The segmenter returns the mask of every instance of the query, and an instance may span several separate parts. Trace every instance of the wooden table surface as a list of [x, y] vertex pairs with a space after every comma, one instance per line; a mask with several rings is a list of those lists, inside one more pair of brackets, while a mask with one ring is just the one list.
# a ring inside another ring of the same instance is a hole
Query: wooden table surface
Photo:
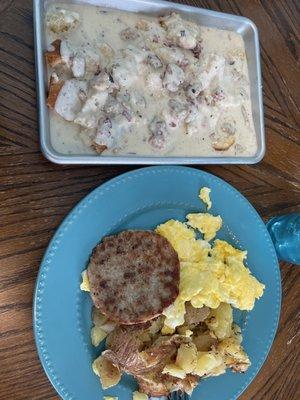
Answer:
[[[32, 330], [32, 298], [35, 281], [41, 259], [49, 240], [64, 217], [83, 196], [108, 179], [133, 167], [110, 167], [58, 166], [47, 161], [40, 153], [37, 118], [34, 59], [32, 5], [30, 0], [0, 0], [0, 230], [0, 400], [58, 399], [57, 395], [45, 376], [36, 353]], [[210, 166], [203, 169], [223, 178], [242, 192], [256, 208], [265, 221], [271, 216], [300, 210], [300, 195], [299, 106], [300, 102], [298, 57], [299, 53], [299, 2], [294, 0], [182, 0], [181, 2], [225, 12], [247, 16], [255, 22], [259, 29], [260, 34], [264, 84], [264, 96], [267, 151], [264, 161], [252, 166]], [[300, 400], [299, 375], [299, 311], [300, 269], [290, 264], [281, 263], [283, 302], [279, 329], [269, 357], [255, 380], [240, 398], [260, 400]]]

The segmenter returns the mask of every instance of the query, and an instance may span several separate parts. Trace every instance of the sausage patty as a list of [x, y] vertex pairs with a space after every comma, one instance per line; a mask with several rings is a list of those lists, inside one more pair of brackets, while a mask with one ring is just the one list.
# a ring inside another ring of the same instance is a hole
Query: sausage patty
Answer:
[[120, 324], [130, 325], [145, 322], [156, 317], [177, 298], [179, 290], [179, 260], [177, 254], [169, 242], [163, 237], [152, 231], [124, 231], [116, 235], [105, 237], [103, 241], [94, 248], [88, 267], [88, 275], [91, 291], [91, 295], [95, 306], [110, 319]]

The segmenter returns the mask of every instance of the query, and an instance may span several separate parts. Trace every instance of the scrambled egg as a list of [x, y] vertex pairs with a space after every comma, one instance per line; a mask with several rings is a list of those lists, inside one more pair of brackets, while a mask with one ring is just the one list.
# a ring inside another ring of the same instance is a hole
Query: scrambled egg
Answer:
[[118, 400], [118, 397], [109, 396], [105, 396], [104, 395], [103, 400]]
[[190, 228], [185, 224], [175, 220], [170, 220], [156, 228], [156, 232], [161, 235], [165, 237], [171, 244], [177, 253], [180, 260], [192, 261], [195, 262], [200, 261], [203, 257], [207, 256], [210, 248], [210, 246], [207, 242], [200, 240], [196, 240], [196, 234], [194, 230]]
[[207, 206], [207, 210], [211, 210], [210, 209], [212, 205], [211, 198], [210, 200], [210, 195], [211, 189], [210, 189], [206, 187], [202, 187], [199, 193], [199, 197]]
[[[216, 310], [223, 302], [221, 314], [219, 310], [211, 314], [211, 328], [217, 337], [223, 338], [228, 337], [232, 319], [231, 310], [225, 304], [231, 305], [241, 310], [251, 310], [254, 306], [255, 300], [262, 296], [265, 287], [252, 276], [250, 270], [243, 264], [248, 252], [236, 249], [225, 241], [217, 240], [211, 245], [207, 242], [215, 236], [217, 231], [221, 228], [222, 222], [221, 217], [208, 214], [187, 214], [188, 223], [170, 220], [156, 228], [156, 232], [165, 237], [171, 244], [178, 254], [180, 262], [180, 275], [179, 294], [176, 300], [163, 313], [166, 318], [162, 330], [162, 334], [170, 334], [179, 326], [184, 324], [185, 304], [188, 300], [196, 309], [205, 306]], [[196, 238], [195, 228], [204, 234], [205, 241]]]
[[189, 214], [187, 215], [188, 223], [191, 227], [198, 230], [204, 235], [204, 240], [208, 241], [212, 240], [216, 235], [218, 231], [222, 226], [222, 220], [220, 216], [214, 216], [210, 214], [206, 213], [198, 213], [194, 214]]
[[229, 257], [231, 256], [242, 262], [244, 261], [247, 255], [247, 251], [243, 251], [235, 248], [225, 241], [220, 240], [216, 239], [214, 243], [214, 246], [210, 253], [211, 253], [211, 256], [223, 262], [227, 262]]

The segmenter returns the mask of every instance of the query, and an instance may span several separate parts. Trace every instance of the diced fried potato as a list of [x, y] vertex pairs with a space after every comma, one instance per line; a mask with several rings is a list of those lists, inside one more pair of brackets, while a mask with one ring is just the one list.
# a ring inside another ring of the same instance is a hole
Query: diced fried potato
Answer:
[[100, 327], [104, 330], [103, 331], [107, 333], [107, 334], [112, 332], [115, 328], [117, 324], [116, 323], [111, 321], [108, 321]]
[[[202, 376], [212, 376], [216, 367], [218, 372], [219, 372], [220, 368], [224, 363], [223, 362], [222, 357], [212, 351], [208, 351], [210, 352], [200, 352], [198, 358], [196, 367], [194, 371], [195, 374], [201, 377]], [[225, 364], [224, 366], [224, 373], [225, 371]]]
[[241, 329], [237, 324], [233, 323], [232, 328], [233, 336], [238, 343], [241, 344], [243, 337], [242, 339]]
[[115, 328], [117, 324], [116, 323], [111, 321], [96, 308], [94, 306], [93, 311], [93, 315], [92, 317], [94, 325], [100, 327], [106, 334], [111, 333]]
[[218, 339], [222, 339], [230, 337], [232, 333], [233, 313], [230, 305], [226, 303], [221, 303], [217, 309], [212, 309], [209, 316], [205, 322], [209, 329], [215, 334]]
[[133, 392], [133, 400], [148, 400], [148, 395], [137, 391]]
[[186, 372], [181, 368], [175, 364], [167, 364], [163, 370], [162, 373], [164, 374], [168, 374], [174, 377], [181, 378], [179, 379], [184, 379], [186, 375]]
[[188, 374], [193, 372], [196, 367], [197, 363], [197, 349], [194, 343], [184, 343], [182, 344], [181, 344], [178, 350], [176, 360], [176, 365], [180, 367], [182, 369]]
[[221, 355], [224, 359], [226, 366], [232, 368], [236, 372], [244, 372], [248, 369], [251, 364], [249, 358], [243, 349], [238, 339], [234, 337], [224, 339], [224, 340], [219, 343], [216, 349]]
[[162, 329], [163, 325], [163, 317], [160, 317], [152, 321], [150, 328], [149, 326], [149, 331], [150, 335], [154, 335], [156, 334]]
[[107, 334], [102, 328], [98, 326], [94, 326], [91, 331], [91, 339], [93, 346], [97, 347], [102, 341], [106, 338]]
[[214, 337], [213, 337], [211, 333], [207, 330], [206, 332], [201, 333], [194, 335], [196, 334], [194, 334], [192, 339], [194, 344], [196, 345], [198, 351], [202, 351], [203, 352], [211, 350], [212, 346], [216, 344], [217, 343], [217, 339]]
[[211, 371], [209, 375], [210, 376], [218, 376], [225, 373], [226, 371], [226, 366], [224, 362], [223, 363], [216, 367], [212, 370]]
[[178, 334], [179, 334], [186, 337], [191, 337], [193, 335], [193, 331], [192, 331], [187, 327], [189, 326], [181, 326], [177, 328], [177, 330]]
[[101, 311], [96, 308], [97, 307], [93, 307], [92, 316], [92, 320], [94, 325], [97, 326], [103, 326], [107, 321], [107, 317], [100, 312]]
[[82, 283], [80, 284], [80, 288], [82, 291], [86, 291], [90, 292], [90, 286], [87, 273], [87, 270], [84, 270], [81, 275], [82, 277]]
[[94, 326], [91, 331], [91, 339], [92, 343], [94, 346], [98, 346], [102, 340], [104, 340], [108, 334], [114, 330], [116, 326], [116, 323], [109, 321], [106, 316], [101, 313], [98, 309], [94, 307], [92, 313], [92, 319]]
[[185, 324], [191, 327], [192, 328], [197, 326], [207, 318], [210, 312], [210, 311], [209, 307], [205, 307], [197, 308], [193, 307], [191, 303], [187, 301], [186, 305]]
[[151, 342], [151, 337], [149, 332], [145, 331], [143, 332], [139, 335], [139, 339], [144, 343]]
[[175, 329], [169, 327], [165, 325], [161, 330], [162, 335], [169, 335], [174, 333]]
[[100, 355], [97, 359], [93, 361], [92, 367], [95, 374], [100, 377], [100, 379], [103, 389], [105, 389], [109, 388], [118, 384], [121, 378], [121, 374], [119, 368], [113, 364], [112, 363], [111, 361]]

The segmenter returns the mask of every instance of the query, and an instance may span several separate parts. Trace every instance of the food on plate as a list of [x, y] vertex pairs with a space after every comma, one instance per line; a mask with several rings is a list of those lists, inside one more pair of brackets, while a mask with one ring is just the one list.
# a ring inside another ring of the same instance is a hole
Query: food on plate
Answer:
[[148, 396], [144, 393], [143, 393], [136, 391], [134, 392], [133, 393], [133, 400], [148, 400]]
[[174, 12], [160, 17], [144, 15], [79, 4], [51, 4], [47, 9], [45, 20], [47, 47], [45, 54], [48, 69], [49, 85], [47, 103], [50, 109], [50, 128], [52, 145], [61, 153], [110, 155], [177, 156], [253, 156], [257, 150], [257, 141], [253, 122], [248, 69], [243, 38], [236, 32], [204, 27]]
[[114, 386], [118, 384], [121, 379], [121, 373], [118, 367], [114, 364], [107, 358], [101, 355], [93, 362], [92, 366], [94, 373], [98, 376], [99, 376], [103, 389], [107, 389]]
[[94, 346], [98, 346], [105, 337], [111, 332], [115, 329], [116, 325], [117, 324], [112, 321], [111, 321], [96, 308], [93, 308], [92, 316], [92, 320], [94, 325], [91, 330], [91, 339], [92, 343]]
[[160, 225], [156, 229], [157, 233], [167, 238], [177, 253], [181, 261], [187, 261], [196, 262], [201, 260], [204, 256], [208, 254], [210, 247], [209, 242], [202, 240], [196, 240], [196, 232], [185, 224], [175, 220], [170, 220]]
[[[240, 327], [234, 323], [233, 308], [249, 311], [253, 309], [256, 300], [263, 295], [264, 287], [244, 264], [248, 252], [235, 248], [224, 240], [216, 239], [212, 242], [222, 225], [222, 218], [205, 213], [187, 214], [186, 222], [170, 220], [159, 225], [154, 231], [124, 231], [116, 235], [105, 238], [93, 251], [87, 270], [83, 271], [81, 289], [90, 293], [93, 302], [91, 342], [96, 347], [106, 339], [105, 348], [94, 361], [92, 367], [105, 390], [119, 383], [123, 373], [131, 374], [138, 383], [139, 391], [133, 393], [133, 400], [143, 400], [151, 396], [166, 396], [178, 390], [191, 394], [201, 379], [224, 374], [228, 368], [239, 373], [247, 371], [251, 362], [241, 343], [242, 335]], [[199, 197], [210, 207], [210, 188], [202, 188]]]
[[211, 189], [210, 189], [206, 187], [202, 187], [199, 193], [199, 198], [206, 204], [207, 208], [207, 210], [211, 210], [210, 209], [212, 205], [211, 198], [210, 200], [210, 195]]
[[188, 221], [188, 225], [195, 229], [199, 230], [204, 236], [204, 240], [209, 241], [213, 239], [216, 235], [217, 231], [221, 228], [222, 224], [222, 220], [220, 216], [214, 216], [210, 214], [206, 213], [199, 213], [195, 214], [188, 214], [187, 217]]
[[80, 285], [80, 289], [83, 291], [91, 292], [90, 291], [90, 286], [88, 278], [87, 272], [85, 269], [82, 273], [82, 281]]
[[179, 272], [179, 261], [177, 253], [166, 239], [152, 231], [124, 231], [116, 235], [106, 237], [93, 251], [87, 270], [91, 296], [96, 307], [111, 320], [125, 324], [135, 324], [145, 322], [154, 318], [161, 314], [163, 309], [167, 307], [174, 301], [178, 294]]

